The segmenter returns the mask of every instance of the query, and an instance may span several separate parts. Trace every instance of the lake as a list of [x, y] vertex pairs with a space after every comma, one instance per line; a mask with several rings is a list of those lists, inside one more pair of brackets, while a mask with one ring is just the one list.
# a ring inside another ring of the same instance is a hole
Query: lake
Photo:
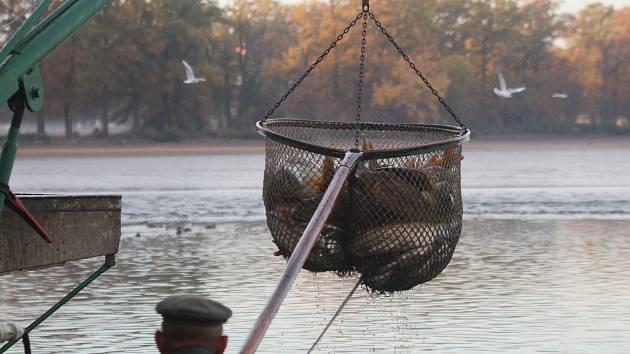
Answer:
[[[449, 267], [433, 281], [392, 297], [375, 297], [359, 289], [318, 346], [317, 353], [533, 353], [625, 353], [630, 346], [630, 177], [629, 148], [620, 147], [533, 146], [504, 144], [499, 147], [464, 148], [463, 175], [464, 224], [461, 238]], [[229, 305], [235, 313], [224, 328], [230, 339], [227, 353], [236, 353], [279, 278], [285, 262], [272, 254], [276, 249], [267, 230], [262, 199], [263, 154], [198, 156], [24, 157], [17, 159], [12, 181], [15, 192], [123, 194], [123, 235], [116, 265], [31, 334], [34, 353], [155, 353], [152, 334], [162, 321], [153, 308], [165, 296], [181, 293], [203, 294]], [[287, 353], [306, 352], [357, 280], [303, 271], [261, 345], [259, 353]], [[0, 320], [28, 323], [101, 265], [102, 259], [90, 259], [47, 270], [11, 274], [1, 277]], [[18, 344], [9, 353], [24, 352]]]

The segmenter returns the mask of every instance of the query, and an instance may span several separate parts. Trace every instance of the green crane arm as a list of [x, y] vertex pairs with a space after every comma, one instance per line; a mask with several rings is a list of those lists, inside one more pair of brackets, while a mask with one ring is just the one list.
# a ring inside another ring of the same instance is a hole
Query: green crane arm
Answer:
[[49, 5], [52, 0], [43, 0], [34, 11], [33, 14], [7, 42], [0, 52], [0, 102], [6, 102], [13, 95], [20, 90], [20, 80], [31, 70], [37, 66], [42, 59], [76, 31], [80, 26], [108, 4], [112, 0], [67, 0], [38, 25], [30, 31], [28, 30]]
[[[36, 111], [41, 107], [43, 100], [43, 87], [39, 73], [39, 62], [79, 28], [85, 22], [111, 2], [111, 0], [67, 0], [31, 30], [32, 26], [48, 7], [53, 0], [41, 0], [30, 16], [0, 50], [0, 102], [8, 102], [14, 112], [13, 120], [0, 156], [0, 201], [0, 217], [7, 198], [15, 199], [8, 186], [17, 151], [17, 142], [23, 109], [19, 109], [25, 105], [30, 111]], [[25, 220], [30, 223], [34, 222], [26, 215]]]

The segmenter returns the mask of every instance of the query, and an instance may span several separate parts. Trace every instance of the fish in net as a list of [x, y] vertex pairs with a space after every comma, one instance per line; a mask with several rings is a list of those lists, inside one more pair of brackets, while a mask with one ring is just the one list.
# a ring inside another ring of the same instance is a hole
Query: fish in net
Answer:
[[[460, 187], [461, 136], [458, 130], [425, 129], [420, 125], [409, 125], [410, 131], [395, 131], [401, 127], [378, 124], [363, 135], [363, 148], [367, 155], [358, 165], [344, 186], [341, 194], [303, 268], [314, 272], [333, 271], [342, 274], [360, 274], [367, 288], [380, 292], [392, 292], [406, 290], [437, 277], [450, 261], [461, 232], [462, 206]], [[267, 152], [263, 195], [269, 229], [281, 255], [290, 257], [341, 161], [339, 154], [310, 151], [267, 136], [266, 148]], [[277, 129], [274, 125], [283, 120], [276, 120], [270, 124], [274, 131], [282, 131], [285, 137], [297, 136], [309, 143], [323, 138], [322, 130], [308, 138], [296, 129]], [[442, 149], [413, 148], [413, 142], [432, 140], [436, 143], [453, 140], [456, 144], [448, 144]], [[341, 149], [349, 148], [341, 143], [344, 134], [338, 131], [326, 130], [331, 136], [327, 144]], [[313, 123], [315, 131], [324, 129], [331, 123], [323, 123], [322, 128]]]

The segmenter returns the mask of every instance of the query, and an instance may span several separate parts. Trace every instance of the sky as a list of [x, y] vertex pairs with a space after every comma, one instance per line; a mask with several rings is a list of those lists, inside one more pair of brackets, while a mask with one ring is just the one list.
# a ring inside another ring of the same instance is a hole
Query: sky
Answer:
[[[563, 0], [559, 1], [559, 12], [575, 12], [579, 10], [587, 5], [591, 3], [600, 2], [608, 5], [612, 5], [617, 8], [625, 6], [630, 6], [630, 0], [603, 0], [599, 1], [593, 0]], [[304, 0], [279, 0], [280, 2], [289, 3], [298, 3]], [[229, 4], [232, 0], [218, 0], [219, 4], [222, 5]], [[378, 0], [374, 0], [375, 4]]]

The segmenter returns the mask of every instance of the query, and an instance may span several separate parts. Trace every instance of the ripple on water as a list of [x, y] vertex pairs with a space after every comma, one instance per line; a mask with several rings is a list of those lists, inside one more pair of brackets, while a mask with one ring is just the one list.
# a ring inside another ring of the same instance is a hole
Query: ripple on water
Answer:
[[[630, 247], [630, 222], [549, 220], [544, 221], [483, 220], [465, 222], [463, 235], [451, 264], [438, 278], [411, 291], [384, 298], [371, 296], [360, 289], [319, 345], [317, 352], [354, 353], [376, 352], [399, 353], [433, 352], [442, 353], [521, 353], [525, 352], [622, 353], [630, 346], [630, 318], [620, 310], [630, 308], [630, 258], [623, 252]], [[231, 341], [230, 352], [236, 352], [273, 289], [285, 263], [272, 255], [275, 249], [264, 223], [217, 224], [213, 229], [191, 224], [189, 233], [177, 235], [174, 228], [166, 227], [156, 234], [144, 233], [154, 229], [145, 226], [142, 237], [127, 236], [122, 239], [117, 264], [32, 334], [35, 352], [70, 353], [153, 352], [153, 333], [161, 321], [154, 311], [155, 304], [165, 296], [180, 293], [202, 293], [227, 304], [234, 309], [234, 316], [225, 327]], [[302, 272], [261, 346], [260, 353], [293, 353], [307, 350], [353, 285], [356, 279]], [[0, 309], [4, 318], [24, 323], [45, 309], [100, 265], [101, 259], [91, 259], [44, 271], [19, 273], [3, 276], [3, 290], [0, 296]]]
[[[319, 345], [318, 353], [423, 353], [626, 353], [630, 345], [630, 318], [624, 311], [630, 307], [629, 221], [613, 221], [630, 218], [630, 181], [620, 177], [630, 175], [630, 160], [625, 149], [495, 149], [465, 151], [462, 173], [465, 219], [463, 234], [452, 261], [443, 274], [427, 284], [389, 298], [374, 298], [359, 290]], [[35, 353], [154, 353], [153, 332], [161, 324], [153, 306], [165, 296], [177, 293], [202, 293], [230, 305], [235, 313], [225, 328], [230, 337], [230, 353], [236, 352], [279, 278], [285, 262], [271, 254], [276, 250], [266, 227], [262, 200], [263, 155], [214, 156], [17, 159], [12, 180], [14, 190], [26, 192], [119, 193], [123, 195], [123, 234], [117, 266], [108, 271], [32, 334]], [[329, 274], [314, 275], [301, 273], [261, 347], [260, 353], [297, 353], [308, 349], [354, 284], [354, 278], [341, 279]], [[2, 318], [28, 323], [101, 265], [102, 258], [71, 263], [54, 269], [2, 276], [0, 311]], [[21, 353], [17, 346], [10, 353]]]

